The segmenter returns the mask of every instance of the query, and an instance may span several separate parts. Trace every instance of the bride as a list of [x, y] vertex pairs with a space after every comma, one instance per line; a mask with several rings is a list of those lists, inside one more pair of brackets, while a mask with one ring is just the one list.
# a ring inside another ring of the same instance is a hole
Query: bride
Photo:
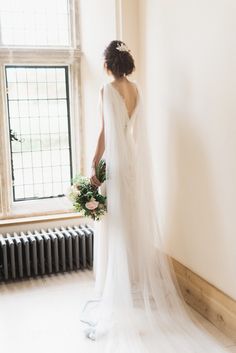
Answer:
[[[138, 84], [126, 78], [135, 70], [134, 59], [123, 41], [113, 40], [104, 51], [104, 65], [108, 74], [113, 76], [112, 81], [103, 85], [100, 91], [100, 106], [101, 128], [92, 164], [91, 183], [100, 189], [101, 193], [107, 194], [107, 212], [100, 221], [95, 221], [95, 293], [91, 300], [87, 301], [81, 313], [81, 321], [85, 328], [86, 336], [94, 341], [94, 351], [110, 353], [222, 353], [227, 351], [206, 330], [193, 315], [184, 300], [174, 273], [173, 266], [165, 253], [158, 223], [157, 206], [154, 194], [154, 184], [148, 134], [143, 108], [142, 92]], [[95, 174], [95, 169], [102, 156], [106, 161], [106, 181], [101, 185]]]

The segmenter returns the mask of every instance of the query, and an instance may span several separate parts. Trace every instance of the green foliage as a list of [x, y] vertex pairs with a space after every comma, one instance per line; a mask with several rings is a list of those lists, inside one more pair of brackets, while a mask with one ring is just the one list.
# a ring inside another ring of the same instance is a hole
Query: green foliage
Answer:
[[102, 183], [106, 180], [106, 163], [104, 159], [101, 159], [98, 164], [96, 168], [96, 175], [99, 181]]
[[[92, 218], [94, 220], [99, 220], [102, 215], [104, 215], [107, 210], [107, 197], [99, 193], [98, 188], [90, 183], [90, 179], [87, 177], [79, 174], [75, 176], [72, 180], [73, 185], [71, 187], [68, 197], [73, 203], [73, 208], [78, 212], [82, 212], [83, 216]], [[102, 183], [106, 180], [106, 163], [104, 159], [101, 159], [98, 164], [96, 168], [96, 175], [99, 181]]]

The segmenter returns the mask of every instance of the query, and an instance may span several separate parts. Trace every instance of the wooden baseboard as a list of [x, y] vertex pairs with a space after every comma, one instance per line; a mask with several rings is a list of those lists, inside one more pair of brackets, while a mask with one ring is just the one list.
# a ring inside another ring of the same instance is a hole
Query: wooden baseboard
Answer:
[[214, 325], [222, 332], [229, 337], [236, 343], [236, 301], [193, 272], [173, 258], [171, 258], [180, 288], [187, 303], [202, 315]]

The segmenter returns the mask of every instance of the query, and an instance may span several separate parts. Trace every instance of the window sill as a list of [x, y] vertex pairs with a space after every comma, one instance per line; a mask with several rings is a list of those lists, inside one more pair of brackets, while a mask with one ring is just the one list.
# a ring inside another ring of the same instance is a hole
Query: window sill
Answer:
[[61, 220], [78, 219], [82, 218], [81, 214], [80, 214], [76, 212], [67, 212], [69, 213], [64, 213], [45, 215], [33, 216], [17, 218], [10, 218], [2, 220], [0, 220], [0, 226], [9, 226], [18, 224], [23, 224], [36, 223], [48, 221]]
[[81, 216], [78, 212], [74, 212], [72, 204], [66, 197], [61, 197], [63, 198], [58, 198], [37, 200], [25, 201], [13, 202], [10, 212], [4, 218], [0, 219], [0, 225], [13, 223], [17, 223], [18, 219], [20, 223], [29, 222], [33, 222], [36, 217], [36, 221], [63, 218], [80, 218]]

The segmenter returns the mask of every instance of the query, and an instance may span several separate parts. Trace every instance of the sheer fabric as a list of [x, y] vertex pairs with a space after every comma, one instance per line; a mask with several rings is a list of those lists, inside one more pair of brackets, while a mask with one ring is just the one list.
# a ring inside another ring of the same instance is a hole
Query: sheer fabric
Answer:
[[106, 83], [103, 87], [103, 98], [100, 102], [104, 116], [105, 130], [105, 156], [107, 167], [107, 179], [100, 188], [102, 193], [107, 194], [108, 211], [101, 221], [95, 223], [95, 295], [85, 305], [81, 314], [81, 321], [85, 326], [88, 337], [95, 340], [93, 348], [95, 352], [116, 353], [207, 353], [222, 353], [226, 351], [221, 344], [217, 342], [193, 316], [183, 298], [174, 273], [173, 266], [164, 252], [158, 221], [157, 206], [153, 191], [152, 166], [145, 117], [143, 113], [143, 101], [140, 87], [136, 84], [138, 95], [136, 107], [131, 117], [129, 117], [124, 99], [111, 83]]

